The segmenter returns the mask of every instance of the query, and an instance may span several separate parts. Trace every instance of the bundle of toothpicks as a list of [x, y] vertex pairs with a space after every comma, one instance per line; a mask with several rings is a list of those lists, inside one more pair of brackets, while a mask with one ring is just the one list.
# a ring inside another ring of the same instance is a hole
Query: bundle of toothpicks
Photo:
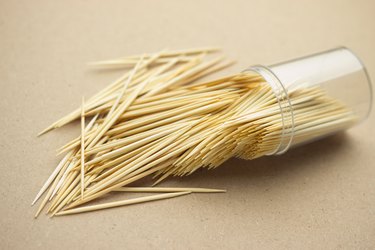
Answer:
[[[229, 66], [234, 62], [214, 54], [220, 51], [215, 48], [203, 48], [173, 51], [167, 50], [155, 53], [131, 56], [111, 60], [92, 63], [90, 67], [124, 70], [121, 77], [87, 100], [82, 98], [82, 105], [44, 130], [42, 134], [77, 120], [81, 122], [81, 134], [57, 150], [62, 159], [40, 190], [32, 204], [44, 196], [35, 216], [45, 209], [50, 216], [73, 214], [170, 198], [195, 193], [225, 192], [225, 190], [193, 187], [157, 187], [156, 185], [170, 176], [186, 176], [201, 168], [214, 169], [232, 157], [247, 159], [254, 159], [274, 152], [280, 143], [283, 127], [278, 102], [268, 83], [259, 74], [247, 72], [239, 73], [211, 81], [204, 81], [200, 79]], [[288, 94], [293, 105], [295, 131], [293, 143], [296, 144], [351, 124], [355, 119], [350, 110], [338, 101], [326, 95], [320, 88], [311, 88], [295, 89]], [[91, 205], [87, 203], [115, 192], [131, 192], [160, 193], [135, 198], [106, 203]], [[154, 185], [147, 187], [136, 187], [131, 185], [135, 182], [149, 176], [155, 179]]]

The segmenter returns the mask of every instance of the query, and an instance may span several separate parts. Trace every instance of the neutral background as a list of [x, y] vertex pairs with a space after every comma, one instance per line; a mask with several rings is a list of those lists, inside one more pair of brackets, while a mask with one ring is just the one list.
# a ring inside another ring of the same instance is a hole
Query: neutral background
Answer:
[[36, 134], [50, 123], [80, 104], [81, 95], [90, 96], [116, 77], [117, 73], [96, 73], [87, 69], [86, 62], [160, 50], [164, 48], [176, 49], [214, 45], [222, 47], [228, 56], [238, 60], [238, 64], [226, 72], [237, 72], [255, 63], [268, 64], [345, 44], [355, 51], [366, 64], [371, 77], [375, 80], [375, 1], [123, 1], [2, 1], [0, 3], [0, 105], [1, 109], [0, 128], [0, 196], [0, 249], [60, 249], [64, 248], [83, 249], [125, 248], [130, 249], [250, 249], [370, 249], [375, 247], [375, 114], [363, 124], [344, 133], [291, 151], [279, 157], [267, 157], [252, 161], [231, 160], [213, 172], [204, 170], [184, 179], [171, 179], [162, 185], [226, 188], [227, 194], [197, 194], [169, 200], [78, 215], [50, 219], [43, 215], [34, 221], [35, 207], [30, 207], [31, 201], [58, 161], [54, 151], [65, 142], [79, 133], [79, 126], [74, 124], [37, 138]]

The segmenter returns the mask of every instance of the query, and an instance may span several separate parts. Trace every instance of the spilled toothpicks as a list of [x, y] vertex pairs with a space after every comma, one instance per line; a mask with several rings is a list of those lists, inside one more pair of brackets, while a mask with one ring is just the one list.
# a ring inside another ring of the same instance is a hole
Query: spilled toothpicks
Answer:
[[[204, 81], [200, 79], [229, 66], [234, 62], [226, 60], [221, 56], [214, 56], [218, 51], [215, 47], [172, 51], [165, 50], [160, 52], [126, 57], [95, 63], [95, 67], [106, 68], [120, 68], [125, 71], [122, 76], [87, 100], [82, 99], [82, 105], [48, 127], [42, 133], [61, 127], [77, 119], [81, 119], [81, 135], [61, 147], [58, 152], [66, 155], [47, 180], [34, 200], [33, 204], [44, 194], [46, 195], [37, 211], [36, 216], [45, 208], [50, 216], [73, 214], [176, 197], [193, 193], [220, 193], [226, 190], [218, 189], [183, 187], [161, 187], [155, 186], [169, 177], [189, 175], [202, 168], [213, 169], [232, 157], [237, 157], [250, 160], [269, 154], [277, 150], [283, 135], [283, 122], [278, 101], [268, 83], [257, 73], [244, 72], [209, 81]], [[321, 136], [335, 130], [339, 127], [346, 128], [356, 119], [348, 108], [318, 87], [294, 88], [287, 94], [293, 106], [295, 131], [293, 145]], [[86, 204], [114, 192], [126, 196], [128, 192], [143, 193], [164, 193], [149, 196], [93, 205]], [[148, 177], [155, 178], [153, 187], [130, 187], [133, 183]], [[89, 117], [93, 117], [86, 127], [85, 120]]]

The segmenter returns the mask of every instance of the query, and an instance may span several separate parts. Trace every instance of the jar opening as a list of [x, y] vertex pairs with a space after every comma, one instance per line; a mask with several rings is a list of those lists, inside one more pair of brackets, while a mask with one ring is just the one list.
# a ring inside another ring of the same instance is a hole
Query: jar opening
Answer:
[[263, 78], [269, 85], [272, 89], [279, 106], [282, 125], [281, 133], [280, 138], [280, 142], [273, 152], [272, 152], [267, 155], [281, 154], [285, 153], [290, 147], [292, 143], [294, 134], [294, 116], [293, 109], [287, 90], [282, 83], [274, 73], [270, 69], [265, 66], [261, 65], [257, 65], [251, 67], [246, 70], [247, 72], [251, 71], [256, 73], [263, 77]]

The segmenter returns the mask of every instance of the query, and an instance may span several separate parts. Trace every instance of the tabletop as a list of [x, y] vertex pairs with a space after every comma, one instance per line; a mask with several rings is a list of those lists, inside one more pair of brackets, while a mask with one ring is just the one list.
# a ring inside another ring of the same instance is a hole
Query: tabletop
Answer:
[[81, 1], [12, 1], [2, 0], [0, 4], [0, 105], [2, 112], [0, 123], [1, 188], [0, 249], [6, 249], [271, 249], [369, 249], [375, 247], [375, 130], [375, 115], [371, 114], [367, 121], [347, 131], [316, 142], [293, 149], [280, 156], [271, 156], [249, 161], [233, 159], [214, 170], [202, 170], [183, 178], [170, 178], [161, 185], [218, 188], [225, 188], [228, 192], [217, 194], [194, 194], [179, 198], [70, 216], [51, 218], [43, 214], [37, 219], [33, 218], [36, 208], [29, 205], [57, 163], [56, 149], [79, 133], [79, 124], [75, 123], [40, 137], [36, 136], [42, 129], [80, 104], [82, 95], [90, 96], [117, 77], [116, 72], [105, 73], [88, 70], [86, 62], [154, 51], [211, 46], [220, 46], [229, 58], [236, 59], [237, 63], [223, 73], [236, 73], [253, 64], [269, 64], [343, 45], [352, 49], [365, 63], [371, 77], [375, 80], [375, 1], [238, 1], [175, 1], [171, 0], [155, 1]]

